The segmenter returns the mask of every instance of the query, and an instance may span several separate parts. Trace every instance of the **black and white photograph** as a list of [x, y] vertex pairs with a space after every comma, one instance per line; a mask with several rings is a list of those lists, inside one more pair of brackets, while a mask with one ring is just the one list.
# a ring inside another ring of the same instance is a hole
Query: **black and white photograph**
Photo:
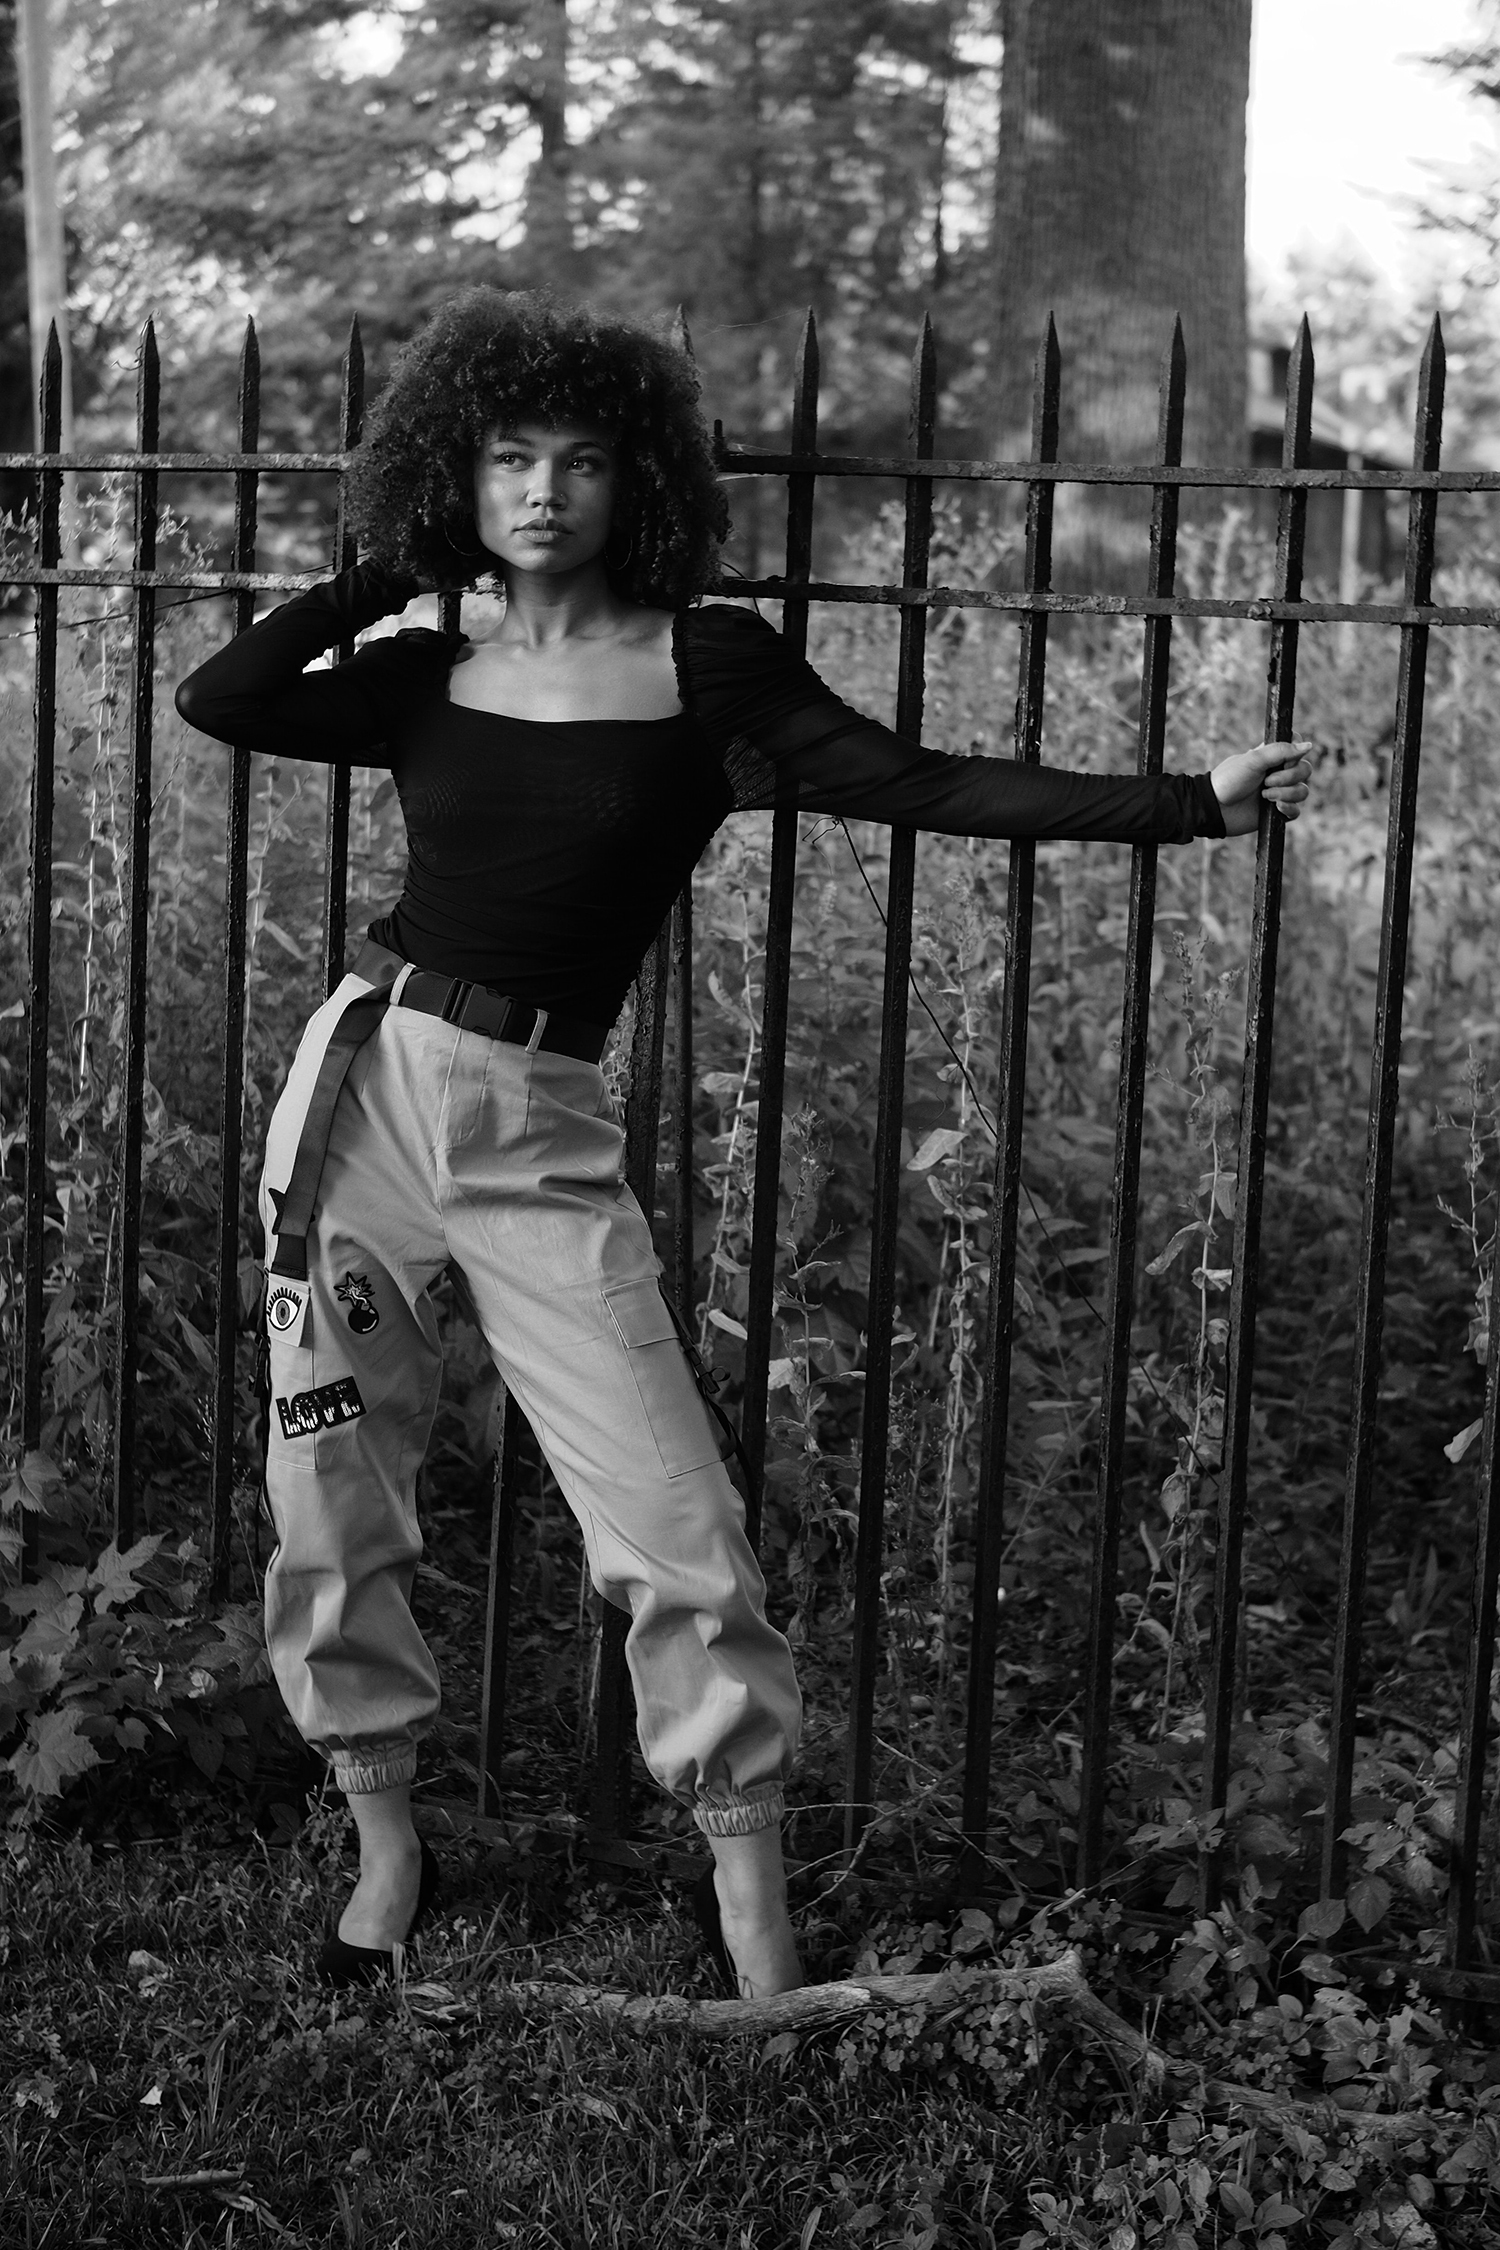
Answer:
[[1500, 0], [0, 0], [0, 2242], [38, 2250], [1493, 2250], [1500, 2241], [1500, 1349], [1492, 1351], [1500, 1168]]

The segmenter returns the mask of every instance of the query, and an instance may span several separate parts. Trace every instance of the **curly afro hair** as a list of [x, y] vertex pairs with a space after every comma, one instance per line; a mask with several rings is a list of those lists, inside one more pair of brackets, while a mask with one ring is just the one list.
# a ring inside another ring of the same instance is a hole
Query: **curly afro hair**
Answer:
[[474, 286], [451, 299], [398, 355], [350, 467], [351, 518], [365, 552], [388, 568], [440, 584], [466, 583], [495, 567], [475, 532], [472, 470], [486, 431], [524, 419], [597, 424], [613, 434], [622, 473], [617, 519], [630, 529], [623, 568], [605, 567], [620, 596], [648, 606], [677, 609], [719, 585], [718, 551], [729, 530], [728, 508], [715, 475], [708, 432], [699, 409], [697, 376], [687, 352], [641, 328], [529, 293]]

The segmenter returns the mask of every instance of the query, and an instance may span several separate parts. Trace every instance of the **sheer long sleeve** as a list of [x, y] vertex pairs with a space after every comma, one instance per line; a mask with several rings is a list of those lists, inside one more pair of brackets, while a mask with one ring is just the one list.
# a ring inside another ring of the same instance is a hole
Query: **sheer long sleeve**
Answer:
[[716, 606], [689, 613], [679, 645], [694, 710], [722, 758], [738, 810], [772, 804], [779, 773], [791, 775], [802, 809], [948, 833], [990, 837], [1175, 843], [1224, 834], [1223, 817], [1208, 774], [1152, 777], [1083, 773], [998, 758], [958, 756], [931, 750], [865, 717], [843, 702], [765, 621], [747, 612]]
[[325, 762], [348, 760], [376, 765], [397, 710], [413, 692], [428, 691], [453, 653], [444, 635], [430, 631], [407, 631], [367, 645], [345, 664], [309, 673], [304, 669], [315, 657], [406, 606], [417, 586], [362, 564], [282, 605], [226, 644], [184, 680], [176, 690], [176, 709], [189, 724], [218, 740], [248, 749]]

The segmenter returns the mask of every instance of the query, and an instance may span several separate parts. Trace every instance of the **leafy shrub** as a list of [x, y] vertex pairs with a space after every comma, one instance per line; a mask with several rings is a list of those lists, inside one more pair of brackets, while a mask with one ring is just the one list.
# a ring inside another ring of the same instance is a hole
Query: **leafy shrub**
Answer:
[[[1312, 816], [1289, 835], [1246, 1557], [1244, 1708], [1253, 1714], [1224, 1831], [1292, 1914], [1311, 1902], [1310, 1780], [1335, 1581], [1395, 636], [1302, 635], [1299, 725], [1323, 746]], [[1451, 636], [1432, 652], [1387, 1306], [1381, 1513], [1372, 1563], [1367, 1779], [1351, 1846], [1368, 1926], [1403, 1933], [1430, 1917], [1442, 1892], [1452, 1651], [1464, 1630], [1470, 1470], [1441, 1454], [1477, 1415], [1494, 1121], [1473, 1071], [1488, 1066], [1500, 997], [1490, 926], [1497, 655], [1483, 636]], [[1113, 1844], [1137, 1901], [1161, 1909], [1193, 1857], [1203, 1674], [1209, 1631], [1251, 854], [1243, 842], [1161, 854], [1116, 1668]], [[1039, 852], [997, 1709], [995, 1838], [1029, 1890], [1065, 1890], [1075, 1843], [1079, 1742], [1073, 1721], [1099, 1443], [1100, 1284], [1107, 1254], [1128, 854], [1050, 844]], [[919, 854], [883, 1575], [883, 1666], [876, 1842], [908, 1827], [925, 1839], [958, 1826], [958, 1709], [972, 1592], [1006, 854], [986, 842], [924, 837]], [[805, 1790], [842, 1794], [827, 1745], [838, 1739], [848, 1673], [887, 836], [809, 823], [799, 863], [763, 1548], [775, 1607], [798, 1647], [810, 1706]], [[71, 621], [63, 687], [44, 1446], [80, 1509], [62, 1567], [97, 1567], [111, 1395], [111, 1220], [119, 1098], [125, 608]], [[224, 626], [188, 611], [163, 629], [144, 1225], [139, 1515], [160, 1568], [200, 1526], [216, 1189], [220, 752], [181, 735], [169, 687]], [[696, 878], [696, 1297], [732, 1405], [741, 1379], [755, 1152], [769, 823], [744, 819], [715, 839]], [[259, 1137], [320, 975], [321, 776], [260, 760], [252, 776], [247, 1141], [240, 1201], [247, 1254]], [[1052, 763], [1120, 767], [1133, 752], [1139, 629], [1127, 620], [1074, 620], [1051, 642], [1045, 755]], [[1168, 757], [1201, 767], [1261, 731], [1264, 639], [1258, 627], [1182, 623], [1175, 637]], [[970, 611], [930, 622], [926, 739], [957, 750], [999, 747], [995, 715], [1007, 709], [1016, 630]], [[428, 1501], [482, 1491], [495, 1380], [454, 1307], [443, 1307], [453, 1355], [426, 1479]], [[812, 653], [831, 682], [875, 713], [894, 687], [889, 617], [852, 607], [817, 614]], [[520, 1600], [563, 1614], [580, 1563], [540, 1477], [523, 1489], [516, 1575]], [[401, 859], [388, 777], [355, 775], [350, 926], [391, 889]], [[19, 1018], [1, 1062], [3, 1340], [18, 1369]], [[1265, 590], [1265, 542], [1242, 513], [1184, 545], [1187, 591]], [[238, 1595], [254, 1599], [253, 1490], [259, 1461], [248, 1392], [256, 1266], [241, 1269]], [[1013, 535], [939, 511], [936, 572], [979, 583], [1013, 567]], [[1444, 561], [1458, 598], [1485, 599], [1498, 567], [1477, 534]], [[899, 549], [889, 521], [851, 571], [888, 577]], [[1470, 1231], [1456, 1244], [1438, 1205], [1466, 1172]], [[11, 859], [3, 947], [17, 961], [22, 871]], [[1409, 1808], [1412, 1849], [1379, 1856]]]
[[[186, 1538], [170, 1550], [160, 1534], [150, 1534], [122, 1553], [113, 1542], [91, 1563], [48, 1560], [34, 1581], [7, 1587], [0, 1599], [8, 1618], [0, 1626], [0, 1750], [18, 1796], [15, 1817], [25, 1822], [47, 1808], [79, 1776], [128, 1761], [134, 1771], [186, 1760], [210, 1781], [222, 1772], [248, 1781], [254, 1761], [251, 1725], [264, 1719], [250, 1695], [270, 1678], [258, 1609], [241, 1603], [207, 1615], [205, 1562], [195, 1541]], [[0, 1494], [0, 1549], [13, 1564], [19, 1553], [22, 1510], [62, 1523], [74, 1512], [60, 1472], [43, 1454], [26, 1455]]]

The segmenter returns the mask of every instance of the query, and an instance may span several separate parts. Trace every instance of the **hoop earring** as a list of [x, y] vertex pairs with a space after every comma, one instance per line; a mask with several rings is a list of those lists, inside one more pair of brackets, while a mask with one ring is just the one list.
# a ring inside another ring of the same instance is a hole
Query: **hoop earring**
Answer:
[[[636, 535], [634, 526], [632, 526], [624, 556], [617, 560], [611, 557], [609, 551], [609, 541], [606, 542], [603, 558], [608, 568], [618, 573], [623, 573], [635, 555]], [[614, 527], [612, 527], [610, 538], [614, 537]]]
[[455, 555], [472, 567], [477, 565], [479, 557], [487, 552], [479, 544], [471, 521], [461, 521], [459, 526], [465, 530], [467, 543], [462, 545], [454, 538], [450, 519], [444, 518], [441, 527], [443, 539]]

